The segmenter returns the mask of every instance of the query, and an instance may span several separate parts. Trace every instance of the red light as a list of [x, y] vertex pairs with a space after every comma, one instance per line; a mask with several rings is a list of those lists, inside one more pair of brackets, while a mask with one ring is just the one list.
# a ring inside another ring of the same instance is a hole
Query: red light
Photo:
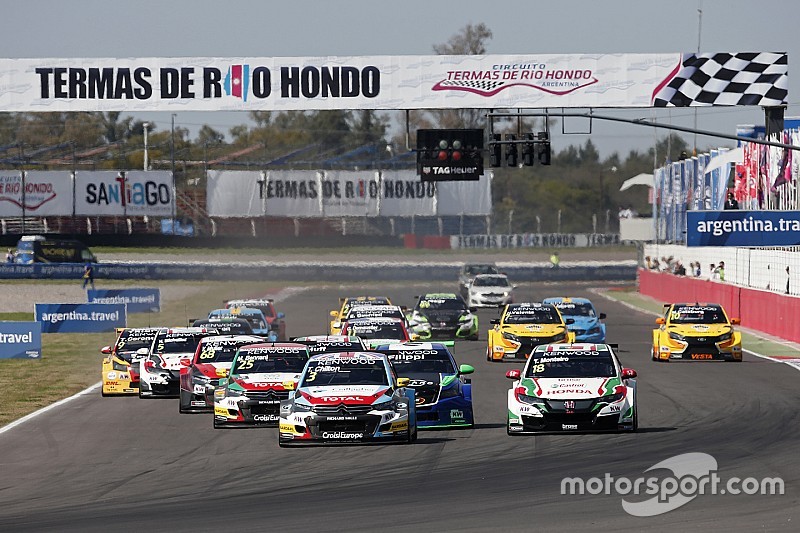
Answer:
[[444, 161], [448, 159], [448, 155], [446, 151], [443, 150], [438, 153], [437, 159], [441, 161]]
[[452, 160], [457, 161], [461, 160], [462, 156], [462, 153], [459, 151], [454, 151], [452, 154]]

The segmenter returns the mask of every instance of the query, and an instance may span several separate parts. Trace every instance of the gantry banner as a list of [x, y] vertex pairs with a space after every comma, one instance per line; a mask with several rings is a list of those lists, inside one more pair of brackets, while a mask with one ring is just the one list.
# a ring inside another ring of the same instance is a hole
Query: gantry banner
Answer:
[[788, 54], [781, 52], [723, 52], [715, 53], [609, 54], [557, 54], [390, 56], [136, 58], [50, 58], [0, 59], [0, 112], [57, 111], [186, 111], [379, 109], [498, 109], [559, 107], [570, 108], [602, 107], [775, 106], [787, 104]]

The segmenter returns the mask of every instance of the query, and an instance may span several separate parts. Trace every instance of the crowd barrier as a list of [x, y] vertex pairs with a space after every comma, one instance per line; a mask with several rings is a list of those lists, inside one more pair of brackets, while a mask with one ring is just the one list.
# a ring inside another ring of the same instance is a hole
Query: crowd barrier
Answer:
[[[198, 280], [241, 280], [334, 281], [395, 280], [424, 281], [456, 281], [462, 262], [432, 263], [408, 262], [326, 262], [288, 261], [283, 262], [217, 263], [98, 263], [94, 269], [95, 279], [127, 279], [150, 280], [165, 279]], [[497, 263], [499, 269], [508, 274], [512, 282], [541, 281], [634, 281], [636, 277], [636, 263], [632, 261], [617, 262], [586, 262], [555, 268], [545, 265], [534, 265], [523, 263]], [[78, 283], [83, 276], [83, 264], [57, 264], [52, 263], [26, 265], [0, 264], [0, 279], [73, 279]]]
[[722, 305], [730, 317], [739, 317], [743, 327], [749, 328], [795, 342], [800, 342], [800, 321], [795, 319], [800, 301], [797, 297], [762, 290], [743, 287], [727, 283], [683, 276], [676, 276], [672, 274], [639, 269], [638, 275], [640, 293], [667, 303], [683, 302], [692, 303], [698, 302], [717, 303]]

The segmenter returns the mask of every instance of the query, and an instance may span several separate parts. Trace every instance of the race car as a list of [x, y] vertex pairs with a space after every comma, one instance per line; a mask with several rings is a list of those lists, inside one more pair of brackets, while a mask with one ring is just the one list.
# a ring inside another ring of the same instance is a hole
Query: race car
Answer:
[[416, 304], [408, 317], [409, 328], [411, 332], [417, 336], [418, 340], [459, 339], [477, 340], [479, 335], [478, 330], [478, 316], [475, 308], [469, 308], [462, 297], [452, 293], [428, 293], [418, 297]]
[[305, 345], [293, 343], [261, 343], [241, 347], [235, 356], [228, 377], [221, 379], [214, 393], [214, 413], [213, 424], [214, 428], [237, 426], [274, 426], [278, 424], [280, 401], [289, 397], [289, 392], [302, 372], [309, 358]]
[[510, 304], [505, 307], [500, 318], [490, 321], [495, 326], [488, 331], [487, 361], [501, 361], [505, 359], [520, 359], [529, 357], [534, 348], [544, 344], [564, 342], [570, 343], [574, 341], [574, 333], [568, 331], [567, 326], [572, 323], [572, 319], [564, 320], [558, 310], [552, 304], [534, 303], [526, 303]]
[[331, 318], [329, 331], [331, 335], [336, 335], [341, 334], [341, 324], [342, 320], [347, 314], [350, 307], [354, 305], [391, 305], [390, 298], [383, 296], [359, 296], [357, 297], [348, 297], [339, 299], [339, 310], [333, 310], [328, 314]]
[[309, 351], [309, 355], [312, 356], [324, 353], [334, 353], [364, 351], [366, 347], [362, 340], [358, 337], [354, 336], [338, 335], [316, 335], [291, 338], [291, 342], [305, 345]]
[[342, 323], [352, 319], [371, 318], [398, 318], [406, 320], [406, 316], [402, 307], [394, 305], [372, 304], [366, 305], [356, 304], [350, 306], [347, 310], [345, 315], [339, 320], [333, 323], [332, 327], [341, 333], [342, 329]]
[[417, 438], [417, 430], [414, 389], [409, 387], [409, 378], [397, 376], [386, 355], [372, 352], [324, 353], [310, 358], [294, 392], [280, 405], [279, 446], [286, 446], [293, 443], [334, 442], [340, 443], [377, 441], [412, 442]]
[[227, 376], [232, 364], [235, 354], [240, 347], [265, 342], [262, 337], [250, 335], [220, 335], [202, 338], [198, 345], [192, 359], [181, 359], [179, 403], [179, 413], [206, 412], [213, 412], [214, 402], [214, 392], [221, 378]]
[[409, 386], [415, 390], [417, 422], [419, 429], [434, 428], [474, 427], [471, 385], [470, 380], [462, 376], [474, 373], [474, 368], [466, 363], [458, 366], [452, 354], [443, 343], [408, 342], [397, 344], [388, 344], [375, 347], [375, 351], [386, 354], [398, 374], [410, 379]]
[[459, 289], [459, 294], [466, 300], [468, 297], [468, 288], [475, 276], [483, 274], [501, 274], [497, 268], [496, 265], [488, 263], [483, 264], [477, 263], [468, 263], [461, 266], [458, 281]]
[[285, 319], [285, 314], [276, 310], [273, 299], [263, 298], [248, 299], [230, 300], [226, 302], [226, 308], [239, 307], [247, 307], [259, 309], [263, 314], [270, 328], [276, 332], [277, 340], [283, 342], [287, 340], [286, 326]]
[[574, 342], [585, 343], [606, 343], [606, 324], [600, 321], [606, 318], [606, 313], [598, 313], [590, 300], [585, 298], [569, 297], [552, 297], [543, 299], [544, 304], [553, 304], [559, 311], [564, 319], [573, 319], [572, 323], [568, 325], [568, 329], [575, 334]]
[[368, 348], [381, 344], [404, 342], [412, 340], [406, 327], [405, 320], [398, 318], [361, 318], [347, 321], [343, 323], [343, 334], [360, 338]]
[[181, 361], [183, 359], [191, 359], [195, 353], [198, 345], [203, 337], [217, 335], [217, 330], [210, 328], [204, 328], [185, 327], [183, 328], [164, 328], [159, 331], [151, 343], [148, 354], [139, 361], [140, 386], [139, 391], [139, 398], [162, 397], [179, 397]]
[[683, 360], [720, 360], [738, 362], [742, 362], [742, 344], [741, 333], [733, 327], [741, 322], [738, 318], [729, 318], [720, 304], [709, 303], [676, 303], [664, 304], [665, 316], [655, 319], [659, 327], [653, 330], [652, 359], [656, 361]]
[[250, 323], [253, 334], [262, 336], [269, 341], [277, 341], [277, 332], [273, 331], [269, 326], [263, 312], [258, 309], [247, 307], [232, 307], [212, 310], [208, 315], [208, 319], [235, 318], [240, 318], [246, 320]]
[[470, 307], [501, 307], [513, 302], [513, 291], [516, 287], [511, 284], [505, 274], [481, 274], [476, 276], [468, 283], [465, 299]]
[[139, 370], [138, 361], [148, 354], [150, 345], [160, 328], [121, 328], [117, 331], [118, 335], [114, 345], [103, 347], [100, 352], [107, 356], [102, 361], [101, 379], [102, 381], [101, 396], [126, 395], [134, 395], [138, 393], [139, 385]]
[[507, 395], [508, 410], [507, 421], [507, 434], [512, 435], [530, 433], [572, 431], [637, 431], [638, 423], [635, 371], [621, 366], [612, 346], [605, 344], [553, 344], [538, 346], [534, 349], [523, 370], [509, 370], [505, 376], [514, 381]]

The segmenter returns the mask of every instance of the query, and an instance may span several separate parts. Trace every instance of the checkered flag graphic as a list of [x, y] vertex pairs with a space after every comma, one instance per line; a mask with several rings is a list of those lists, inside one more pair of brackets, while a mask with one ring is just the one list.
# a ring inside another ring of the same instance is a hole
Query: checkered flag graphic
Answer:
[[755, 53], [730, 53], [684, 54], [681, 66], [668, 76], [654, 92], [652, 102], [653, 107], [726, 106], [775, 106], [786, 104], [788, 89], [788, 59], [786, 53], [753, 52]]
[[449, 89], [456, 90], [462, 90], [479, 94], [483, 96], [492, 96], [501, 90], [506, 85], [506, 81], [490, 80], [445, 80], [438, 83], [433, 90], [445, 90]]

